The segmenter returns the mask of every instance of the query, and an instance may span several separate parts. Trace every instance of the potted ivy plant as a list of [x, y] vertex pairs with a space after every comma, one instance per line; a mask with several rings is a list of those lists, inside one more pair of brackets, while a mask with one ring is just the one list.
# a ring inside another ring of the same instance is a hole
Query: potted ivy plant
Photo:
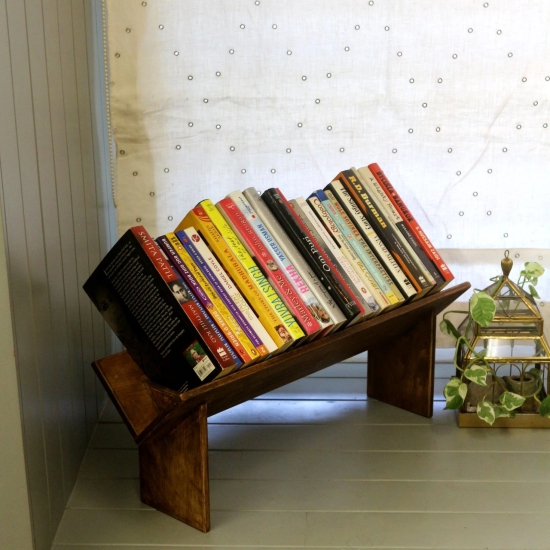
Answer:
[[[506, 254], [502, 262], [503, 274], [491, 279], [493, 283], [487, 290], [475, 289], [469, 303], [469, 311], [446, 311], [440, 324], [440, 331], [456, 339], [454, 362], [457, 374], [451, 378], [444, 388], [444, 396], [446, 400], [446, 409], [458, 409], [465, 410], [467, 396], [477, 396], [474, 400], [475, 408], [471, 407], [467, 412], [475, 412], [480, 419], [491, 425], [500, 417], [514, 418], [518, 409], [529, 405], [543, 417], [550, 418], [550, 396], [546, 396], [544, 388], [544, 371], [539, 364], [524, 364], [518, 376], [499, 376], [495, 367], [487, 358], [487, 348], [480, 349], [471, 345], [468, 335], [473, 333], [473, 324], [477, 323], [480, 327], [487, 328], [493, 322], [497, 308], [495, 298], [490, 289], [499, 289], [504, 277], [508, 277], [513, 263]], [[537, 262], [526, 262], [516, 285], [535, 306], [534, 298], [540, 298], [535, 288], [544, 270]], [[447, 317], [452, 313], [466, 315], [458, 329]]]

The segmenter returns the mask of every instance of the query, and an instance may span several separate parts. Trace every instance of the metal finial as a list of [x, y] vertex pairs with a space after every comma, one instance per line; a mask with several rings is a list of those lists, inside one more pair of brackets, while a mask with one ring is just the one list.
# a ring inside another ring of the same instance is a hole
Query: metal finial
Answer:
[[501, 261], [501, 266], [504, 277], [508, 277], [510, 273], [513, 266], [513, 262], [511, 258], [509, 258], [509, 250], [505, 250], [504, 257]]

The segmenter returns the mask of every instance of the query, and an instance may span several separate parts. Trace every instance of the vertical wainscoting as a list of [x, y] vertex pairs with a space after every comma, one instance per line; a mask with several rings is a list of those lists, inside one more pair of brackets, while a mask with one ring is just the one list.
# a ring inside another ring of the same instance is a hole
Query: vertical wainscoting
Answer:
[[76, 479], [88, 442], [98, 421], [98, 412], [106, 400], [90, 368], [91, 360], [113, 352], [114, 341], [81, 288], [88, 275], [108, 249], [115, 235], [114, 210], [112, 206], [104, 124], [103, 77], [100, 3], [92, 0], [0, 0], [0, 178], [17, 369], [19, 382], [27, 477], [35, 548], [39, 550], [49, 549]]

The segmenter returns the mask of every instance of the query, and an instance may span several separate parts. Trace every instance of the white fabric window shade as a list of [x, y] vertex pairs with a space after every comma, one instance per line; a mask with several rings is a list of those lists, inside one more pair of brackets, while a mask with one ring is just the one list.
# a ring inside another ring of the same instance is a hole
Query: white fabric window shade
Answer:
[[[508, 248], [516, 264], [512, 276], [527, 261], [537, 261], [546, 267], [550, 257], [549, 112], [550, 73], [549, 2], [508, 0], [467, 2], [351, 0], [249, 0], [234, 2], [219, 0], [106, 0], [111, 124], [116, 151], [116, 195], [119, 233], [140, 222], [155, 236], [173, 229], [188, 210], [204, 197], [217, 201], [234, 189], [280, 187], [289, 198], [306, 194], [327, 184], [340, 170], [378, 162], [453, 270], [457, 281], [470, 280], [476, 288], [489, 285], [488, 277], [498, 274], [503, 251]], [[540, 280], [539, 293], [550, 300], [550, 272]]]

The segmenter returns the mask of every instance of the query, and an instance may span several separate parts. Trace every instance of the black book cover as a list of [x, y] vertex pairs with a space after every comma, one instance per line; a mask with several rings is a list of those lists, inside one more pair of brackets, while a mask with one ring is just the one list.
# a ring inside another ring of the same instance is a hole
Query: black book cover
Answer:
[[372, 202], [368, 191], [356, 177], [352, 170], [345, 170], [337, 177], [348, 190], [351, 196], [355, 201], [388, 250], [399, 264], [402, 270], [409, 278], [417, 290], [419, 297], [430, 291], [432, 286], [426, 279], [420, 269], [412, 259], [389, 224], [385, 215], [382, 211], [378, 211]]
[[217, 377], [222, 370], [209, 355], [207, 348], [194, 330], [182, 308], [181, 281], [158, 248], [143, 227], [139, 226], [128, 230], [111, 249], [83, 286], [84, 290], [140, 368], [154, 382], [179, 392], [185, 391]]
[[361, 311], [353, 296], [340, 281], [337, 274], [331, 268], [328, 260], [313, 239], [297, 220], [289, 205], [277, 189], [272, 188], [262, 193], [262, 198], [281, 225], [289, 237], [335, 301], [348, 321], [352, 321]]

